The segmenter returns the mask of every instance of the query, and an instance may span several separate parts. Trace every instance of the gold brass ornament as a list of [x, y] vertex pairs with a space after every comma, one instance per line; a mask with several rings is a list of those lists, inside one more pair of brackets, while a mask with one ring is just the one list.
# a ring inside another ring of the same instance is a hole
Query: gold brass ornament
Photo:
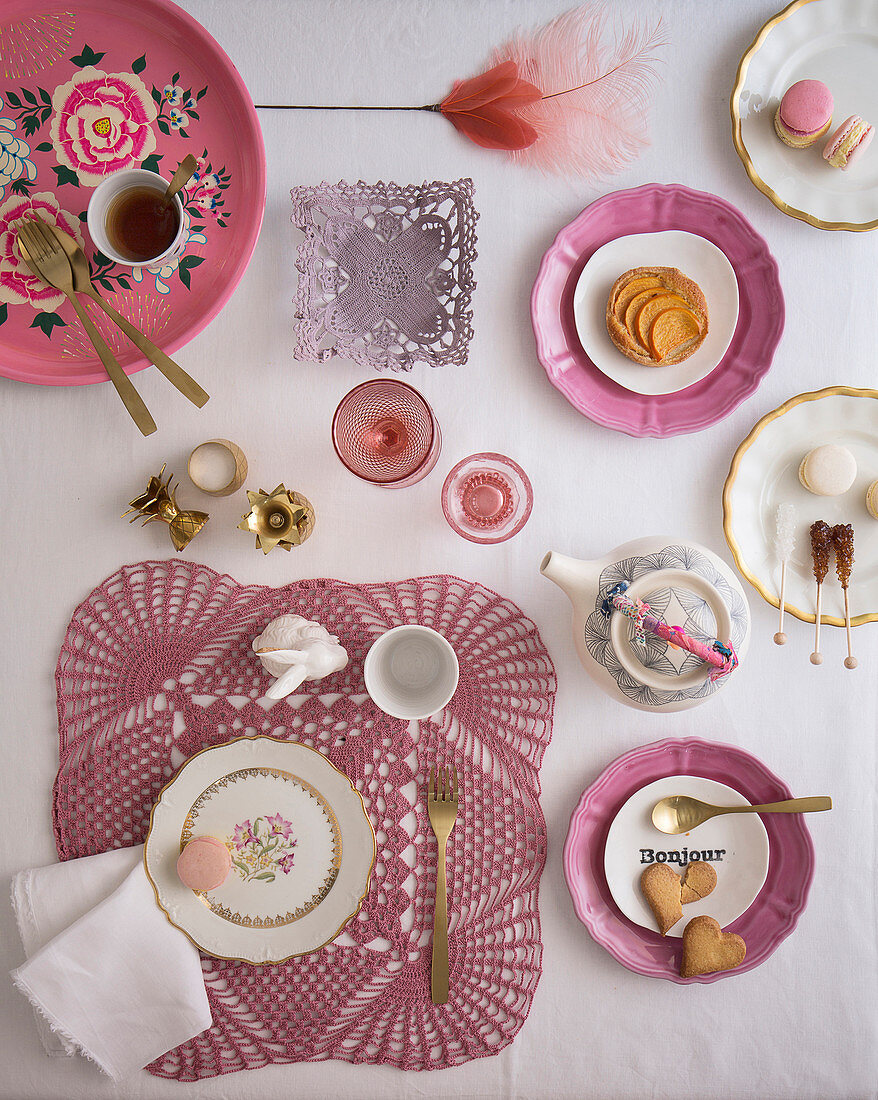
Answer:
[[146, 517], [143, 525], [159, 520], [168, 523], [171, 541], [178, 552], [182, 551], [203, 527], [209, 518], [209, 514], [198, 510], [181, 510], [175, 500], [175, 490], [172, 486], [173, 474], [168, 475], [167, 482], [162, 481], [166, 465], [164, 463], [159, 474], [150, 478], [146, 491], [129, 503], [129, 508], [122, 517], [128, 516], [132, 511], [137, 513], [129, 522], [133, 523], [140, 516]]
[[258, 493], [248, 490], [247, 494], [251, 509], [243, 517], [237, 528], [256, 533], [256, 548], [267, 554], [277, 545], [288, 551], [295, 545], [299, 545], [311, 535], [315, 521], [315, 512], [307, 498], [295, 491], [288, 491], [281, 482], [270, 494], [260, 489]]
[[[227, 439], [217, 438], [200, 444], [189, 454], [188, 471], [190, 479], [196, 487], [206, 494], [216, 496], [227, 496], [237, 491], [244, 483], [248, 470], [247, 457], [238, 445]], [[222, 476], [227, 476], [227, 480], [222, 484]], [[221, 480], [216, 480], [219, 473]]]

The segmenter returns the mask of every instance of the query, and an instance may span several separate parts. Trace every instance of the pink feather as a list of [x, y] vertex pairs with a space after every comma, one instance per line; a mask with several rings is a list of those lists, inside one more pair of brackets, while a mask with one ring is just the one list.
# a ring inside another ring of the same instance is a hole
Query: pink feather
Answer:
[[519, 163], [536, 166], [545, 172], [571, 176], [605, 177], [616, 173], [633, 161], [648, 143], [647, 111], [657, 79], [655, 50], [666, 43], [659, 22], [652, 26], [634, 20], [610, 45], [604, 44], [608, 20], [607, 9], [588, 4], [566, 13], [529, 35], [519, 31], [516, 36], [493, 53], [492, 66], [511, 60], [516, 63], [519, 77], [541, 89], [544, 98], [515, 111], [519, 119], [537, 131], [537, 141], [511, 154]]
[[538, 137], [536, 130], [521, 119], [518, 112], [522, 106], [541, 100], [541, 90], [520, 78], [517, 65], [511, 61], [505, 61], [476, 77], [455, 83], [452, 90], [438, 106], [440, 111], [462, 133], [477, 144], [484, 147], [508, 150], [519, 150], [533, 143]]

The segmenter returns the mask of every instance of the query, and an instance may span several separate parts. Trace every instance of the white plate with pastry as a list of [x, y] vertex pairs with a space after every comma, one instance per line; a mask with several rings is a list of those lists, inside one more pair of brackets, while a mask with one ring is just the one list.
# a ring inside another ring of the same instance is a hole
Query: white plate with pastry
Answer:
[[[812, 569], [809, 526], [820, 518], [830, 525], [851, 523], [854, 530], [854, 563], [850, 578], [849, 593], [852, 626], [878, 620], [878, 520], [867, 510], [866, 493], [878, 476], [878, 390], [834, 387], [795, 396], [761, 419], [735, 452], [723, 492], [724, 532], [739, 571], [772, 606], [779, 607], [780, 566], [775, 548], [778, 505], [789, 502], [796, 508], [795, 545], [786, 573], [785, 611], [806, 622], [815, 622], [816, 584]], [[799, 474], [805, 456], [824, 444], [842, 447], [852, 454], [856, 469], [849, 489], [834, 496], [815, 495], [802, 484]], [[821, 622], [844, 627], [844, 599], [833, 560], [823, 586]]]
[[734, 144], [752, 182], [783, 212], [821, 229], [863, 231], [878, 226], [878, 142], [873, 142], [856, 164], [844, 171], [829, 165], [822, 157], [826, 136], [806, 148], [791, 148], [779, 139], [774, 129], [774, 118], [783, 95], [791, 85], [803, 79], [821, 80], [833, 96], [833, 115], [827, 137], [852, 113], [878, 126], [878, 7], [873, 0], [799, 0], [774, 16], [762, 28], [740, 62], [731, 100]]
[[[734, 270], [724, 253], [713, 243], [695, 234], [677, 230], [629, 235], [616, 238], [595, 251], [581, 273], [574, 293], [573, 308], [578, 337], [587, 355], [599, 370], [619, 385], [632, 392], [648, 395], [676, 393], [693, 385], [711, 373], [721, 361], [734, 335], [738, 316], [738, 285]], [[709, 317], [708, 331], [701, 346], [688, 358], [674, 365], [646, 366], [628, 359], [614, 344], [608, 332], [606, 317], [608, 297], [615, 282], [625, 272], [638, 267], [675, 267], [699, 286], [706, 299]]]

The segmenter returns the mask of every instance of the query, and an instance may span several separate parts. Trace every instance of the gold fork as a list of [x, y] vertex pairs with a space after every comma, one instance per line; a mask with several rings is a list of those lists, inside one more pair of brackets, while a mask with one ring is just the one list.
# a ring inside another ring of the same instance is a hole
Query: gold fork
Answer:
[[448, 922], [447, 913], [446, 869], [446, 847], [449, 836], [454, 827], [458, 810], [457, 773], [455, 768], [438, 769], [431, 767], [429, 778], [427, 803], [429, 819], [437, 841], [437, 869], [431, 978], [431, 999], [434, 1004], [444, 1004], [448, 1002], [449, 988]]
[[56, 240], [67, 256], [72, 270], [74, 289], [78, 294], [84, 294], [97, 304], [132, 342], [182, 394], [198, 407], [202, 407], [209, 399], [209, 395], [172, 359], [148, 337], [138, 329], [99, 294], [92, 282], [87, 258], [73, 237], [57, 226], [35, 219], [37, 227], [50, 244]]
[[43, 281], [61, 291], [69, 298], [86, 333], [97, 353], [126, 408], [143, 435], [149, 435], [156, 431], [156, 424], [141, 397], [115, 357], [74, 292], [72, 268], [66, 255], [56, 240], [51, 246], [29, 219], [19, 223], [16, 231], [22, 258], [34, 274]]

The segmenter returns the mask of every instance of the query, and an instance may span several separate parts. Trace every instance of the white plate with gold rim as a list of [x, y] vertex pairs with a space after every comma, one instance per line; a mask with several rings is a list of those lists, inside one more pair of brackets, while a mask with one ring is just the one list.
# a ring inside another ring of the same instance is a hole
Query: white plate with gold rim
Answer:
[[[671, 394], [690, 387], [710, 374], [722, 360], [736, 330], [739, 302], [737, 278], [731, 264], [720, 248], [698, 234], [673, 230], [653, 233], [631, 234], [614, 239], [597, 249], [587, 262], [578, 280], [573, 299], [574, 318], [580, 342], [592, 363], [605, 375], [627, 390], [646, 395]], [[614, 345], [607, 330], [606, 311], [609, 294], [619, 276], [633, 267], [675, 267], [699, 285], [707, 302], [709, 319], [708, 332], [700, 348], [681, 363], [664, 366], [647, 366], [628, 359]]]
[[[786, 574], [785, 610], [805, 622], [815, 622], [816, 585], [812, 571], [809, 526], [820, 518], [830, 524], [851, 523], [854, 530], [854, 565], [848, 586], [853, 626], [878, 620], [878, 522], [866, 510], [865, 497], [869, 484], [878, 477], [878, 390], [832, 387], [795, 396], [762, 418], [736, 450], [723, 491], [724, 532], [738, 569], [769, 603], [779, 607], [780, 568], [774, 549], [777, 506], [790, 502], [797, 508], [796, 546]], [[808, 450], [825, 443], [841, 444], [853, 452], [858, 472], [850, 490], [836, 497], [819, 497], [807, 491], [798, 480], [798, 467]], [[833, 565], [823, 586], [822, 623], [844, 626], [844, 601]]]
[[675, 795], [688, 795], [714, 805], [728, 806], [749, 805], [748, 800], [740, 792], [720, 782], [692, 775], [675, 775], [661, 778], [641, 788], [629, 797], [619, 810], [609, 827], [604, 854], [605, 877], [614, 901], [624, 915], [636, 924], [657, 932], [655, 917], [640, 889], [640, 878], [646, 867], [655, 862], [664, 863], [681, 876], [688, 862], [697, 860], [709, 863], [717, 874], [715, 889], [704, 899], [683, 906], [683, 917], [666, 933], [670, 937], [681, 937], [686, 924], [695, 916], [710, 915], [725, 929], [750, 908], [765, 883], [769, 860], [769, 840], [764, 824], [757, 813], [719, 816], [684, 834], [671, 835], [660, 832], [652, 823], [651, 816], [654, 805], [663, 798]]
[[792, 84], [803, 79], [823, 80], [833, 95], [834, 107], [829, 134], [853, 113], [878, 126], [878, 4], [873, 0], [796, 0], [764, 25], [740, 62], [730, 104], [735, 146], [754, 185], [785, 213], [823, 229], [862, 231], [878, 226], [878, 142], [874, 142], [855, 166], [844, 172], [823, 161], [824, 137], [805, 149], [793, 149], [778, 139], [773, 122], [781, 97]]
[[[163, 789], [153, 808], [144, 853], [145, 866], [159, 905], [170, 920], [207, 954], [261, 964], [276, 962], [317, 950], [331, 941], [358, 911], [366, 893], [376, 853], [375, 836], [358, 791], [320, 752], [301, 744], [262, 736], [235, 740], [195, 754]], [[214, 891], [196, 892], [182, 885], [176, 873], [176, 860], [189, 839], [203, 834], [218, 838], [229, 848], [233, 863], [226, 881]]]

